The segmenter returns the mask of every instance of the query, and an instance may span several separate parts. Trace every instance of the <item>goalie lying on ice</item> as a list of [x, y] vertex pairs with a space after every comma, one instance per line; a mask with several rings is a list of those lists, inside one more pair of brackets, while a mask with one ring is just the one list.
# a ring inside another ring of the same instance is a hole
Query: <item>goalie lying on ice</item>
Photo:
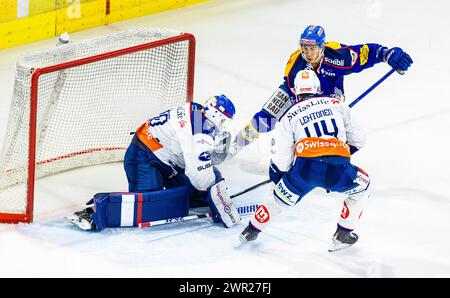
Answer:
[[213, 164], [215, 138], [223, 133], [235, 114], [235, 108], [232, 102], [224, 95], [210, 97], [205, 104], [191, 103], [163, 112], [158, 116], [150, 119], [138, 128], [125, 154], [124, 165], [129, 187], [129, 193], [98, 193], [86, 204], [90, 206], [65, 218], [69, 222], [84, 230], [101, 230], [108, 227], [137, 227], [139, 223], [187, 216], [190, 207], [207, 206], [211, 208], [215, 221], [222, 222], [226, 227], [230, 227], [240, 221], [240, 216], [227, 193], [225, 183], [220, 173]]
[[295, 90], [299, 102], [291, 107], [280, 120], [279, 124], [275, 130], [272, 142], [272, 159], [269, 173], [271, 179], [275, 184], [273, 192], [273, 198], [266, 206], [262, 205], [256, 210], [247, 227], [239, 236], [242, 242], [255, 240], [260, 232], [277, 217], [278, 213], [283, 209], [298, 204], [303, 197], [316, 187], [320, 187], [330, 191], [339, 192], [347, 195], [337, 229], [332, 239], [331, 251], [351, 246], [358, 240], [358, 236], [353, 232], [356, 226], [363, 209], [364, 204], [368, 196], [369, 177], [364, 171], [349, 162], [351, 155], [363, 146], [365, 137], [351, 116], [349, 107], [344, 104], [338, 99], [318, 95], [320, 90], [320, 83], [314, 72], [310, 70], [299, 71], [295, 80]]

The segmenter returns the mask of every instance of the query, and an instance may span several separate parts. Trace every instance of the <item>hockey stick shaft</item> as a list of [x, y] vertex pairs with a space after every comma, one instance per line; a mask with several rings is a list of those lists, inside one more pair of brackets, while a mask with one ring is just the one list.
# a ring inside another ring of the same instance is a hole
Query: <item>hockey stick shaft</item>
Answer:
[[140, 223], [137, 225], [141, 228], [167, 224], [178, 222], [200, 219], [210, 218], [212, 217], [212, 213], [203, 213], [205, 214], [190, 215], [182, 217], [179, 217], [168, 219], [153, 221]]
[[[396, 71], [400, 73], [400, 74], [404, 74], [404, 72], [394, 69], [392, 69], [388, 72], [370, 87], [357, 98], [352, 102], [349, 105], [350, 108], [354, 106], [355, 105], [380, 84]], [[268, 179], [266, 180], [261, 182], [231, 196], [231, 198], [233, 198], [253, 190], [261, 186], [271, 182], [271, 181], [272, 180]]]
[[[139, 223], [139, 227], [141, 228], [154, 226], [168, 224], [177, 222], [193, 220], [198, 219], [211, 218], [213, 214], [209, 213], [193, 215], [183, 217], [179, 217], [170, 219], [161, 220], [149, 222]], [[387, 73], [370, 87], [357, 98], [352, 102], [349, 105], [350, 108], [357, 104], [361, 100], [374, 89], [397, 70], [392, 69]], [[239, 196], [271, 182], [272, 180], [268, 179], [259, 183], [230, 196], [231, 199]]]
[[[211, 213], [203, 213], [205, 214], [189, 215], [184, 217], [180, 217], [169, 219], [160, 220], [140, 223], [139, 222], [138, 227], [142, 228], [168, 224], [179, 222], [190, 221], [188, 220], [205, 219], [210, 218], [214, 215]], [[240, 205], [236, 206], [236, 207], [238, 211], [241, 216], [244, 216], [252, 214], [258, 208], [259, 204], [258, 202], [253, 202], [255, 203], [244, 204], [246, 205]]]
[[[374, 89], [397, 70], [393, 69], [392, 69], [388, 72], [370, 87], [357, 98], [352, 102], [349, 105], [350, 108], [354, 106], [355, 105]], [[271, 181], [272, 180], [268, 179], [266, 180], [261, 182], [231, 196], [231, 198], [233, 198], [253, 190], [261, 186], [271, 182]]]
[[391, 75], [398, 70], [392, 69], [388, 72], [370, 87], [357, 98], [352, 102], [349, 105], [350, 108], [357, 104], [357, 103], [361, 100], [374, 89]]
[[269, 179], [266, 180], [261, 182], [255, 185], [241, 191], [235, 194], [230, 196], [230, 198], [234, 198], [248, 192], [253, 190], [263, 185], [270, 183], [272, 181]]

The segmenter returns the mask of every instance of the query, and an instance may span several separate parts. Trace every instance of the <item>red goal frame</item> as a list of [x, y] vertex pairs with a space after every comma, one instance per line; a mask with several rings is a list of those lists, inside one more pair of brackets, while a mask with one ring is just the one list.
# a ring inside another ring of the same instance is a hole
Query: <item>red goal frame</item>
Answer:
[[[166, 45], [179, 42], [188, 41], [188, 61], [187, 102], [193, 101], [194, 85], [195, 51], [196, 43], [195, 37], [192, 34], [184, 33], [177, 36], [167, 38], [102, 54], [76, 60], [42, 68], [38, 68], [34, 70], [31, 80], [30, 113], [29, 120], [29, 139], [27, 191], [27, 205], [25, 214], [9, 213], [0, 213], [0, 223], [30, 223], [33, 221], [34, 201], [35, 172], [36, 168], [36, 134], [37, 118], [38, 96], [38, 87], [39, 79], [41, 75], [59, 71], [116, 57]], [[100, 149], [87, 149], [87, 150], [63, 156], [53, 158], [39, 163], [47, 163], [76, 155], [93, 152]], [[101, 148], [101, 150], [122, 150], [127, 148]]]

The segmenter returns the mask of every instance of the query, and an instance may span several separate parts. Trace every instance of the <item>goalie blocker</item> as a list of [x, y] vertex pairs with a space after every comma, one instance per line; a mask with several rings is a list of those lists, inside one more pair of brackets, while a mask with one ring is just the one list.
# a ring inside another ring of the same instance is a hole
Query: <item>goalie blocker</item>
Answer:
[[[189, 211], [189, 187], [178, 187], [164, 190], [139, 193], [122, 193], [118, 192], [108, 193], [98, 193], [86, 204], [91, 206], [64, 219], [84, 230], [96, 230], [100, 231], [106, 228], [129, 227], [138, 227], [140, 223], [167, 219], [180, 218], [188, 215]], [[225, 180], [222, 180], [210, 187], [206, 193], [208, 203], [213, 213], [213, 217], [214, 221], [223, 223], [225, 227], [230, 227], [240, 221], [240, 216], [236, 208], [233, 204], [226, 190]]]

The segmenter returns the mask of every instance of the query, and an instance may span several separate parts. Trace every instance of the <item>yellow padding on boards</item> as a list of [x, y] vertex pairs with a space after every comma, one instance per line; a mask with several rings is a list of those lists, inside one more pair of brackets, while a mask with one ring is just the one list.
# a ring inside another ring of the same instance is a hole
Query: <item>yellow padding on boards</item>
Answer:
[[100, 26], [106, 24], [160, 12], [167, 10], [179, 8], [207, 1], [209, 0], [109, 0], [109, 15], [106, 15], [107, 0], [29, 0], [29, 16], [20, 19], [16, 19], [17, 7], [17, 0], [0, 0], [0, 49], [11, 47], [60, 35], [65, 32], [73, 32]]
[[0, 0], [0, 22], [11, 20], [15, 19], [17, 15], [17, 0]]
[[[90, 2], [103, 2], [105, 6], [107, 0], [100, 0], [102, 1], [94, 0], [56, 0], [56, 9], [66, 8], [69, 7], [73, 7], [78, 5], [83, 4]], [[123, 1], [121, 0], [113, 0], [115, 1]], [[35, 0], [31, 0], [29, 1], [33, 1]]]
[[75, 1], [72, 5], [67, 5], [57, 10], [56, 36], [66, 32], [73, 32], [90, 28], [100, 26], [105, 24], [105, 13], [106, 7], [105, 0], [94, 0], [92, 1], [83, 1], [80, 3]]
[[111, 5], [110, 14], [107, 19], [109, 23], [120, 21], [150, 14], [183, 7], [199, 3], [209, 1], [207, 0], [125, 0], [119, 1], [115, 0], [111, 0]]
[[29, 16], [32, 16], [43, 13], [51, 12], [55, 11], [55, 0], [29, 0]]
[[53, 10], [52, 12], [41, 14], [34, 16], [22, 18], [7, 22], [0, 22], [0, 49], [11, 47], [28, 43], [48, 38], [55, 36], [55, 13]]

